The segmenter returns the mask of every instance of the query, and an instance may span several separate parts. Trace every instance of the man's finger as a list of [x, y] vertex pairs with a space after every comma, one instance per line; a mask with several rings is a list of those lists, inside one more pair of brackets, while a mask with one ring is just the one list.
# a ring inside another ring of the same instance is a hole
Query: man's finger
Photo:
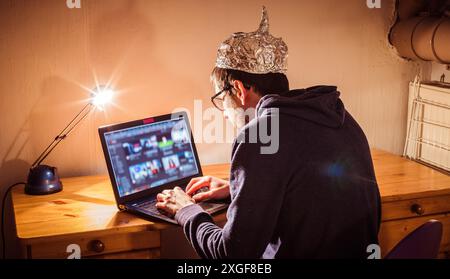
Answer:
[[193, 195], [192, 194], [197, 191], [203, 187], [208, 186], [210, 186], [210, 180], [208, 179], [203, 179], [193, 184], [190, 189], [185, 192], [189, 195]]
[[211, 197], [214, 192], [212, 191], [207, 191], [209, 192], [205, 192], [197, 194], [192, 197], [196, 202], [203, 201], [208, 199], [211, 198]]
[[160, 202], [164, 201], [164, 200], [166, 196], [164, 194], [160, 193], [158, 193], [156, 197], [157, 197], [157, 201], [161, 201]]
[[163, 190], [162, 193], [162, 194], [166, 195], [170, 195], [170, 192], [173, 190], [165, 189], [167, 190]]
[[192, 185], [201, 179], [203, 178], [201, 177], [194, 177], [196, 178], [192, 178], [189, 183], [188, 183], [186, 187], [186, 191], [190, 190], [188, 189], [191, 188]]
[[216, 188], [208, 190], [208, 191], [197, 194], [192, 197], [196, 202], [198, 202], [206, 200], [212, 199], [216, 198], [214, 196], [217, 192], [221, 191], [223, 187], [219, 187], [221, 188]]
[[184, 192], [183, 189], [178, 186], [177, 186], [173, 189], [175, 190]]
[[196, 177], [191, 179], [191, 180], [186, 187], [186, 192], [193, 187], [193, 185], [200, 182], [201, 181], [211, 181], [211, 177], [209, 176], [203, 176], [201, 177]]
[[173, 216], [175, 214], [174, 212], [174, 208], [169, 204], [166, 202], [158, 202], [157, 204], [156, 202], [156, 207], [161, 210], [165, 213], [165, 215]]
[[167, 202], [165, 201], [161, 201], [163, 202], [158, 202], [154, 205], [159, 209], [165, 209], [167, 206]]

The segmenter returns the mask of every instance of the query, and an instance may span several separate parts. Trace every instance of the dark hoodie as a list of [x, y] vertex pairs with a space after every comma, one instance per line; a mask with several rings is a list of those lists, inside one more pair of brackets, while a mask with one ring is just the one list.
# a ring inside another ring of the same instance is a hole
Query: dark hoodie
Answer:
[[230, 179], [231, 203], [227, 212], [227, 222], [222, 229], [215, 225], [211, 217], [197, 205], [190, 205], [178, 211], [175, 218], [183, 227], [187, 238], [201, 258], [367, 258], [368, 244], [378, 244], [377, 236], [380, 223], [380, 197], [367, 140], [361, 128], [344, 107], [335, 86], [318, 86], [307, 89], [294, 90], [282, 95], [265, 95], [257, 104], [257, 117], [240, 131], [240, 135], [248, 133], [262, 122], [279, 117], [279, 148], [275, 154], [261, 154], [262, 143], [240, 142], [236, 140], [233, 145]]

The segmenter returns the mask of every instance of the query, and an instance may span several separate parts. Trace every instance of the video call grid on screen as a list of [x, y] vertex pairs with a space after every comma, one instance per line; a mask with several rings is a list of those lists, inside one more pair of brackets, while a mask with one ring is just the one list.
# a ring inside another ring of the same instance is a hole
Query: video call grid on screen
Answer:
[[120, 197], [122, 197], [178, 180], [194, 175], [198, 174], [198, 170], [189, 132], [184, 118], [178, 118], [105, 133], [105, 139], [116, 183]]

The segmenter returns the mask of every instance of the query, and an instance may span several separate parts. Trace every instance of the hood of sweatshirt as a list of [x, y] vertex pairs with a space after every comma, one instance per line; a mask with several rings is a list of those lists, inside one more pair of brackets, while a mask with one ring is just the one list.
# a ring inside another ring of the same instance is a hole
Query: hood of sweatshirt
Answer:
[[336, 86], [324, 86], [316, 86], [305, 89], [292, 90], [286, 93], [280, 95], [276, 94], [272, 94], [264, 96], [260, 99], [256, 108], [258, 115], [261, 115], [265, 110], [273, 108], [278, 108], [281, 115], [286, 115], [315, 123], [319, 125], [334, 128], [339, 128], [344, 124], [346, 111], [344, 105], [340, 99], [340, 92], [338, 91]]

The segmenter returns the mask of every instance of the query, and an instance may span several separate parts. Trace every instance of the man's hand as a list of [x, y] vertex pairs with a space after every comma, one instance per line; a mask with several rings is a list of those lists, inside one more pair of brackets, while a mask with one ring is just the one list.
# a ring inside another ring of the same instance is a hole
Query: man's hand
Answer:
[[[186, 193], [190, 196], [197, 202], [214, 199], [224, 199], [230, 196], [229, 187], [229, 182], [225, 180], [218, 178], [210, 176], [202, 176], [204, 177], [199, 177], [191, 179], [186, 188]], [[204, 192], [196, 194], [196, 192], [205, 187], [209, 190]]]
[[156, 207], [166, 213], [170, 216], [174, 216], [180, 209], [184, 207], [195, 203], [195, 200], [188, 195], [179, 187], [176, 187], [172, 190], [165, 190], [157, 195], [157, 200]]

